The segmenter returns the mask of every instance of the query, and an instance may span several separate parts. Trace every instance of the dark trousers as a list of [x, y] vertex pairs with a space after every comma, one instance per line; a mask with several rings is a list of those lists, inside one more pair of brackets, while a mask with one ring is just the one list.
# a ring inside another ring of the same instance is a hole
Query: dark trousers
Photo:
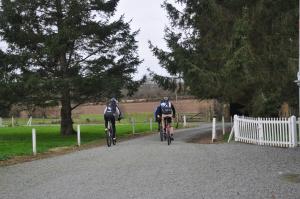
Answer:
[[116, 136], [116, 130], [115, 123], [115, 119], [114, 115], [110, 114], [105, 114], [104, 116], [105, 124], [105, 128], [108, 128], [108, 121], [110, 121], [112, 126], [113, 133], [111, 134], [113, 134], [113, 138], [117, 137]]

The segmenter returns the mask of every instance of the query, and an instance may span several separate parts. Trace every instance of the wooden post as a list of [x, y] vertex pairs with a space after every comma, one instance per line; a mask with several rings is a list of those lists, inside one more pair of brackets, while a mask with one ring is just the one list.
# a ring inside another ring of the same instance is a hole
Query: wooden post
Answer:
[[80, 125], [77, 125], [77, 145], [80, 146], [81, 144], [81, 140], [80, 129]]
[[185, 128], [187, 124], [186, 121], [186, 115], [184, 115], [183, 118], [183, 125]]
[[213, 118], [212, 127], [212, 142], [216, 141], [217, 137], [216, 136], [216, 118]]
[[32, 143], [33, 151], [33, 155], [36, 155], [37, 154], [36, 145], [36, 130], [34, 129], [32, 129]]

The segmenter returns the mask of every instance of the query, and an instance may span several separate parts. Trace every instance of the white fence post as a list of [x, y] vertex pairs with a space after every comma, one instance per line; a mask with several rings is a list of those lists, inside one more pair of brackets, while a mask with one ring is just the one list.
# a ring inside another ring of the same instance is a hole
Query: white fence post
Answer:
[[37, 154], [36, 145], [36, 130], [34, 129], [32, 129], [32, 143], [33, 151], [33, 155], [36, 155]]
[[81, 144], [81, 140], [80, 129], [80, 125], [77, 125], [77, 145], [80, 146]]
[[12, 122], [12, 127], [14, 127], [14, 117], [12, 115], [11, 124]]
[[187, 123], [186, 122], [186, 115], [184, 115], [183, 118], [183, 127], [186, 127]]
[[224, 116], [222, 116], [222, 123], [223, 135], [225, 135], [225, 125]]
[[216, 118], [213, 118], [212, 127], [212, 142], [216, 141]]
[[295, 116], [291, 116], [290, 118], [290, 122], [289, 124], [291, 125], [289, 129], [291, 130], [289, 132], [290, 136], [290, 147], [296, 147], [298, 143], [297, 142], [297, 135], [296, 122], [296, 118]]
[[0, 118], [0, 127], [4, 126], [3, 125], [3, 121], [1, 117]]
[[231, 130], [228, 140], [228, 144], [231, 140], [234, 132], [234, 128], [232, 126]]
[[132, 126], [132, 131], [134, 135], [135, 133], [135, 122], [134, 118], [131, 118]]
[[150, 131], [152, 132], [153, 131], [152, 118], [150, 118]]
[[300, 116], [298, 119], [298, 132], [297, 137], [298, 141], [298, 145], [300, 145]]
[[28, 121], [27, 124], [27, 126], [31, 126], [32, 122], [32, 116], [31, 116]]
[[263, 136], [263, 131], [262, 122], [261, 118], [258, 118], [258, 129], [259, 133], [258, 131], [259, 135], [259, 145], [263, 145], [263, 139], [264, 141]]
[[235, 141], [239, 141], [239, 128], [238, 127], [239, 119], [237, 115], [234, 115], [233, 125], [235, 137]]
[[291, 147], [292, 143], [291, 140], [292, 142], [292, 135], [291, 137], [292, 133], [290, 132], [292, 132], [291, 117], [289, 117], [288, 120], [288, 147]]

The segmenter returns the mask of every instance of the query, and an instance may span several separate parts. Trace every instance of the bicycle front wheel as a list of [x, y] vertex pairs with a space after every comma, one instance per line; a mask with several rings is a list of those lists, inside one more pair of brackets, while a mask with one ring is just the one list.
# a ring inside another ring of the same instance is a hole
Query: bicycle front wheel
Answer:
[[162, 129], [160, 129], [160, 140], [163, 141], [164, 139], [164, 133]]
[[171, 144], [171, 140], [170, 129], [171, 128], [167, 127], [167, 142], [169, 146]]

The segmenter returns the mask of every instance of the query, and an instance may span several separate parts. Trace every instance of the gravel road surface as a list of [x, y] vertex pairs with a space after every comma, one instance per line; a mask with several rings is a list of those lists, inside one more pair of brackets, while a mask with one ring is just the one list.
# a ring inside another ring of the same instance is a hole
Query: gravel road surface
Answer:
[[46, 159], [29, 162], [0, 168], [0, 199], [114, 199], [145, 198], [164, 199], [199, 199], [203, 198], [208, 199], [238, 198], [247, 199], [254, 199], [258, 198], [267, 199], [300, 199], [300, 147], [293, 149], [266, 147], [233, 142], [221, 144], [196, 144], [184, 142], [188, 139], [210, 129], [210, 125], [202, 125], [198, 128], [179, 130], [175, 132], [175, 140], [169, 147], [166, 142], [160, 142], [158, 134], [122, 142], [110, 148], [104, 146]]

